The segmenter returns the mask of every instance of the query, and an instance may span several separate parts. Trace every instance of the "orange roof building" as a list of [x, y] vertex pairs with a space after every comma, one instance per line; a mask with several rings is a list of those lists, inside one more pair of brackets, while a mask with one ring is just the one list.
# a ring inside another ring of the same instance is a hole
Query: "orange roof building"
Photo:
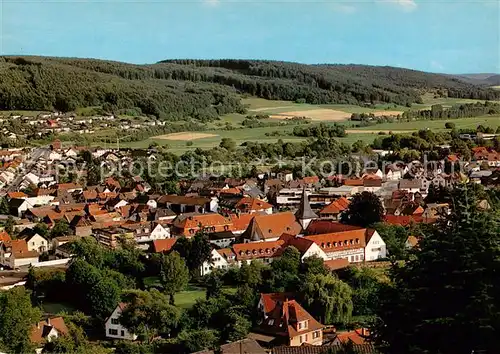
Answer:
[[349, 207], [350, 201], [345, 198], [346, 197], [342, 197], [334, 201], [322, 209], [319, 213], [320, 217], [325, 218], [329, 218], [338, 219], [339, 214], [341, 213]]
[[272, 214], [272, 205], [262, 200], [248, 197], [245, 197], [236, 203], [235, 208], [239, 211], [243, 213], [253, 213], [262, 211], [268, 214]]
[[164, 239], [154, 240], [153, 243], [153, 252], [159, 253], [168, 252], [172, 249], [175, 244], [177, 239], [173, 238], [169, 238], [171, 239]]
[[284, 233], [295, 235], [299, 234], [303, 227], [298, 223], [294, 214], [290, 212], [282, 212], [284, 213], [279, 213], [267, 215], [256, 215], [251, 221], [248, 227], [242, 235], [243, 239], [253, 242], [277, 240]]
[[31, 330], [30, 337], [32, 343], [37, 344], [43, 344], [61, 336], [68, 334], [69, 331], [64, 321], [63, 317], [56, 317], [38, 322]]
[[230, 218], [226, 218], [218, 213], [210, 213], [204, 214], [190, 213], [181, 215], [180, 215], [173, 220], [171, 229], [172, 235], [191, 237], [195, 235], [198, 231], [203, 230], [207, 232], [233, 231], [233, 224]]
[[[274, 294], [270, 294], [271, 301], [263, 301], [267, 303], [259, 308], [263, 313], [263, 321], [256, 330], [264, 334], [277, 337], [276, 344], [283, 344], [291, 346], [322, 345], [323, 336], [322, 331], [324, 326], [314, 318], [295, 300], [290, 300], [285, 296], [284, 301]], [[260, 305], [262, 304], [262, 299], [267, 295], [262, 293]]]

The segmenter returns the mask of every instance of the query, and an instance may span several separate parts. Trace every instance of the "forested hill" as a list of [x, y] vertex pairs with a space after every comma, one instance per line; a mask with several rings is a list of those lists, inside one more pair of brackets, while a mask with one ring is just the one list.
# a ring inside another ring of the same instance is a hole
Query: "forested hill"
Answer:
[[421, 93], [438, 90], [452, 97], [484, 99], [499, 99], [500, 92], [473, 85], [451, 77], [398, 68], [355, 65], [309, 65], [269, 61], [231, 60], [172, 60], [150, 65], [137, 65], [115, 62], [87, 59], [32, 57], [0, 57], [0, 109], [57, 110], [69, 111], [82, 106], [102, 106], [107, 110], [136, 108], [145, 113], [169, 120], [181, 119], [189, 117], [202, 121], [214, 119], [221, 114], [244, 111], [238, 95], [244, 93], [265, 98], [314, 103], [342, 103], [359, 104], [385, 102], [407, 105], [421, 101]]

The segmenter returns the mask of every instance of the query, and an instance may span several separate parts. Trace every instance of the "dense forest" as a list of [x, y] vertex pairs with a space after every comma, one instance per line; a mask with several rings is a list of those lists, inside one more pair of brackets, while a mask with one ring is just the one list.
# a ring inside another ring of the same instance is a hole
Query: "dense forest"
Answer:
[[115, 62], [85, 59], [32, 57], [0, 57], [0, 110], [50, 110], [71, 111], [78, 107], [89, 106], [102, 106], [106, 110], [132, 109], [167, 120], [190, 118], [205, 121], [216, 119], [220, 115], [232, 112], [244, 113], [239, 94], [247, 94], [264, 98], [321, 104], [328, 103], [367, 104], [383, 102], [407, 105], [421, 101], [421, 94], [430, 91], [454, 97], [467, 97], [481, 99], [500, 99], [500, 92], [472, 85], [455, 78], [405, 69], [356, 65], [308, 65], [282, 62], [238, 60], [173, 60], [150, 65], [137, 65]]

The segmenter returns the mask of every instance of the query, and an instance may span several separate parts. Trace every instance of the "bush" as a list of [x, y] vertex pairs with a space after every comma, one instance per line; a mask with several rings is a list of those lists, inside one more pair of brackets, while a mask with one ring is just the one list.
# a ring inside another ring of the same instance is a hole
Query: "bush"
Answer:
[[455, 127], [455, 123], [451, 122], [446, 122], [445, 124], [445, 128], [448, 129], [455, 129], [456, 125]]

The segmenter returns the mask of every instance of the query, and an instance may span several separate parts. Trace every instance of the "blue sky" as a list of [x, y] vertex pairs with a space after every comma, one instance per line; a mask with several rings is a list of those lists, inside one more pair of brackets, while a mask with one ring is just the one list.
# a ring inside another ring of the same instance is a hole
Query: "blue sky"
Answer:
[[428, 71], [454, 73], [500, 72], [500, 7], [498, 0], [434, 0], [370, 0], [348, 1], [326, 0], [297, 0], [293, 1], [275, 0], [246, 1], [240, 0], [181, 0], [175, 1], [149, 0], [122, 1], [116, 0], [0, 0], [0, 53], [4, 55], [36, 55], [88, 57], [139, 63], [150, 63], [169, 58], [249, 58], [294, 61], [306, 63], [352, 63], [399, 66]]

